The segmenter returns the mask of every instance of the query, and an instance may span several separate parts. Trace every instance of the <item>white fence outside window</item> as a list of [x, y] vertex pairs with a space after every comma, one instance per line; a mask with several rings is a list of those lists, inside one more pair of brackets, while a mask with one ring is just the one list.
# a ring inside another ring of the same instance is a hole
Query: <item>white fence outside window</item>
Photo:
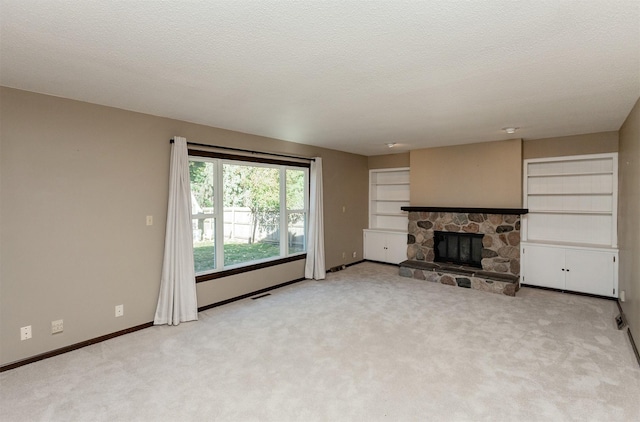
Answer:
[[[224, 207], [224, 238], [239, 243], [248, 243], [252, 236], [252, 214], [249, 208], [243, 207]], [[204, 220], [203, 228], [199, 228], [197, 220], [193, 220], [193, 237], [195, 242], [208, 241], [214, 240], [214, 231], [212, 218]], [[277, 227], [263, 227], [259, 225], [256, 229], [256, 242], [262, 241], [279, 243], [279, 232]], [[303, 246], [304, 230], [304, 222], [300, 221], [299, 223], [292, 226], [289, 235], [291, 244]], [[211, 208], [204, 208], [202, 213], [213, 213]]]

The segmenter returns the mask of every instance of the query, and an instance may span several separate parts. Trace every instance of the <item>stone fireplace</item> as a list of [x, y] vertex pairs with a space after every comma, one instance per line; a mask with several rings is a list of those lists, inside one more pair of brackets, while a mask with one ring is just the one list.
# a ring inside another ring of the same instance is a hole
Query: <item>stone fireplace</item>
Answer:
[[401, 275], [463, 287], [489, 291], [514, 296], [519, 287], [520, 263], [520, 216], [526, 213], [527, 209], [481, 208], [401, 207], [409, 213], [407, 251], [408, 260], [401, 263]]

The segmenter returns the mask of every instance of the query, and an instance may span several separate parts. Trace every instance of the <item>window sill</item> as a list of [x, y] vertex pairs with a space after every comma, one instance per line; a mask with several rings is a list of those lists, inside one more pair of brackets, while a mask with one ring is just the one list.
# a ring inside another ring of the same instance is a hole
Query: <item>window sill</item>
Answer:
[[204, 274], [196, 276], [196, 283], [208, 281], [233, 275], [256, 270], [282, 264], [299, 260], [306, 259], [306, 253], [283, 258], [254, 264], [221, 271], [212, 273]]

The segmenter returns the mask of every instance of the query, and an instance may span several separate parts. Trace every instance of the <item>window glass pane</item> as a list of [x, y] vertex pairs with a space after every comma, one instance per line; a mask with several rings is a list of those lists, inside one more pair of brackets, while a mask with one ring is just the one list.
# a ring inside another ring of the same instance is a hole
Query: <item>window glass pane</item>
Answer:
[[289, 254], [292, 254], [305, 251], [305, 213], [290, 213], [288, 216], [288, 248]]
[[194, 266], [196, 274], [198, 273], [207, 272], [215, 269], [215, 219], [211, 218], [204, 219], [192, 219], [194, 259]]
[[[306, 220], [308, 216], [308, 169], [263, 163], [250, 163], [228, 159], [192, 157], [189, 163], [191, 191], [192, 222], [194, 253], [194, 266], [197, 274], [209, 273], [228, 267], [235, 267], [306, 251]], [[216, 249], [216, 232], [221, 248]], [[280, 244], [286, 241], [286, 248]], [[217, 177], [222, 174], [222, 181]]]
[[304, 200], [305, 186], [305, 171], [296, 169], [286, 169], [286, 194], [287, 210], [301, 210], [305, 208], [304, 206], [305, 202]]
[[192, 210], [192, 214], [209, 214], [213, 213], [214, 201], [214, 163], [205, 161], [195, 161], [191, 160], [189, 164]]
[[280, 248], [278, 239], [272, 242], [267, 239], [254, 243], [248, 243], [230, 242], [225, 239], [224, 250], [224, 265], [225, 267], [262, 260], [273, 257], [278, 257], [280, 254]]
[[280, 255], [279, 229], [280, 209], [280, 172], [277, 168], [224, 163], [223, 169], [224, 235], [224, 266], [230, 266], [252, 261], [262, 260]]

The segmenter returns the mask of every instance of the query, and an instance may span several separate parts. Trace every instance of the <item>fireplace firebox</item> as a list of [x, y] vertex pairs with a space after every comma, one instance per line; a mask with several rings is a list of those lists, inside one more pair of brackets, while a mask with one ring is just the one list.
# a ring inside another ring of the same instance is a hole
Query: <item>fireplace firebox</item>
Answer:
[[451, 263], [480, 268], [482, 268], [482, 255], [483, 243], [482, 245], [483, 234], [465, 233], [438, 231], [434, 231], [434, 243], [435, 261]]

